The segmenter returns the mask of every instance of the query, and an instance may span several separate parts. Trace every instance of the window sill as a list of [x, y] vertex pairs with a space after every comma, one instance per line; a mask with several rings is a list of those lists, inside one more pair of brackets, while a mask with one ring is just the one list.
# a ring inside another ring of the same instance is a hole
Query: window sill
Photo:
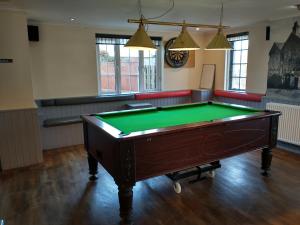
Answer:
[[227, 90], [223, 90], [225, 91], [239, 93], [246, 93], [246, 90], [237, 90], [233, 89], [229, 89]]
[[123, 95], [104, 95], [96, 96], [78, 97], [64, 98], [52, 99], [40, 100], [36, 100], [37, 105], [42, 107], [55, 106], [75, 105], [84, 104], [89, 104], [105, 102], [121, 101], [134, 100], [135, 98], [134, 94], [125, 94], [127, 95], [121, 94]]

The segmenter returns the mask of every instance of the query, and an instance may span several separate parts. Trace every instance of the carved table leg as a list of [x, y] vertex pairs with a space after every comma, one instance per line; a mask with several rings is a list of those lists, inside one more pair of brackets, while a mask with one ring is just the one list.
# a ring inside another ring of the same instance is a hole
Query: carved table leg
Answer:
[[89, 169], [89, 173], [91, 176], [89, 177], [90, 181], [93, 181], [97, 179], [98, 165], [98, 163], [96, 159], [89, 153], [88, 154], [88, 161]]
[[272, 158], [272, 150], [270, 148], [266, 148], [264, 149], [263, 149], [262, 153], [261, 157], [262, 155], [262, 164], [261, 168], [263, 171], [262, 175], [265, 176], [269, 176], [269, 173], [268, 172], [270, 169]]
[[124, 185], [120, 185], [118, 186], [119, 194], [118, 192], [119, 197], [120, 211], [121, 222], [119, 223], [122, 225], [131, 225], [133, 224], [132, 219], [132, 207], [133, 193], [132, 188], [133, 190], [133, 186]]

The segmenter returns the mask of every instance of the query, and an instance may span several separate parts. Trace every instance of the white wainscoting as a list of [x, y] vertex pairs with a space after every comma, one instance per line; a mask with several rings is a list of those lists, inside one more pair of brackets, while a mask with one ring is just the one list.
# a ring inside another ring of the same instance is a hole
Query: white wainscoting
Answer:
[[31, 109], [20, 109], [16, 110], [0, 111], [0, 157], [1, 167], [0, 169], [4, 170], [27, 166], [39, 163], [43, 160], [40, 132], [37, 111], [36, 107]]

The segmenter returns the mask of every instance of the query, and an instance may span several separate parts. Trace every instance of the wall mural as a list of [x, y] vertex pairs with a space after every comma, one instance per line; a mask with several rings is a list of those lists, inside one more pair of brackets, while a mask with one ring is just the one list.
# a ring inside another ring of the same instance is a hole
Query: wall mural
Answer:
[[269, 55], [268, 72], [267, 95], [277, 97], [283, 96], [289, 98], [300, 98], [300, 30], [298, 22], [295, 22], [292, 28], [292, 31], [287, 39], [284, 43], [275, 42], [270, 50]]

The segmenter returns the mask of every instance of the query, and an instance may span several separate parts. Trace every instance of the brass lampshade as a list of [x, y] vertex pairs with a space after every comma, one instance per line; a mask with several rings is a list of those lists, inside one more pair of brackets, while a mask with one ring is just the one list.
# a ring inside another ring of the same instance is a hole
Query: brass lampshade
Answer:
[[229, 50], [233, 48], [223, 33], [222, 29], [220, 28], [219, 27], [217, 34], [215, 36], [211, 41], [206, 48], [206, 50]]
[[214, 38], [211, 41], [206, 48], [206, 50], [229, 50], [233, 48], [225, 36], [223, 32], [223, 28], [222, 24], [223, 18], [223, 4], [222, 2], [221, 8], [220, 21], [218, 31]]
[[196, 42], [195, 42], [186, 29], [186, 27], [184, 26], [182, 26], [182, 30], [178, 37], [176, 39], [174, 43], [170, 46], [169, 50], [174, 51], [184, 51], [195, 50], [199, 50], [200, 48]]
[[145, 30], [144, 26], [142, 22], [140, 22], [138, 30], [135, 33], [125, 45], [124, 47], [133, 48], [131, 49], [140, 50], [156, 50], [156, 48], [151, 39], [147, 34]]

